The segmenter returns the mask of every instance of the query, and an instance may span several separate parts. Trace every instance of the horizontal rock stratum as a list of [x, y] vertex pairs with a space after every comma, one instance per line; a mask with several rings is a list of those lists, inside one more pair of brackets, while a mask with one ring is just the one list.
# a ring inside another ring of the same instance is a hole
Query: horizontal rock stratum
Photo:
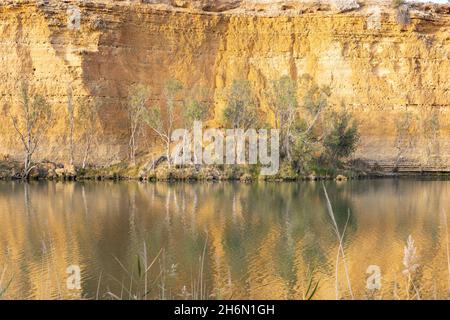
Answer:
[[[0, 107], [17, 103], [18, 82], [25, 76], [40, 93], [45, 95], [61, 116], [51, 131], [49, 139], [41, 146], [38, 156], [64, 160], [67, 126], [64, 117], [68, 84], [72, 87], [75, 97], [99, 97], [104, 101], [101, 114], [101, 125], [106, 136], [95, 154], [97, 162], [106, 162], [122, 158], [126, 153], [126, 116], [123, 110], [128, 88], [132, 83], [144, 83], [152, 88], [154, 101], [159, 99], [163, 83], [170, 78], [177, 78], [190, 87], [198, 85], [209, 87], [213, 92], [211, 104], [217, 119], [223, 106], [223, 91], [234, 79], [249, 78], [264, 107], [267, 103], [265, 93], [271, 81], [287, 74], [296, 79], [308, 73], [318, 84], [331, 87], [330, 103], [338, 109], [343, 102], [360, 123], [361, 141], [354, 157], [391, 170], [396, 165], [405, 170], [450, 170], [450, 15], [448, 6], [421, 5], [410, 8], [411, 23], [404, 25], [397, 23], [396, 11], [383, 1], [359, 1], [359, 8], [341, 10], [336, 1], [273, 1], [253, 0], [181, 1], [105, 1], [0, 1]], [[21, 153], [7, 112], [0, 112], [0, 153], [16, 155]], [[406, 134], [399, 136], [399, 129], [408, 118]]]

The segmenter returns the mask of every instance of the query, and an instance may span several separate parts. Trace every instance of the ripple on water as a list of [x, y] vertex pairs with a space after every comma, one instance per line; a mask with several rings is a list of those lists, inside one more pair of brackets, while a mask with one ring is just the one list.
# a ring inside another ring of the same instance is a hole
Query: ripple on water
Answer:
[[[206, 238], [208, 242], [204, 265], [204, 280], [210, 290], [220, 289], [233, 298], [301, 298], [309, 270], [314, 270], [314, 278], [321, 281], [316, 298], [335, 299], [335, 272], [338, 241], [325, 205], [322, 187], [318, 184], [242, 185], [229, 184], [205, 185], [140, 185], [132, 183], [104, 184], [31, 184], [25, 189], [23, 184], [0, 182], [0, 269], [4, 263], [15, 277], [9, 295], [13, 298], [94, 298], [99, 286], [101, 298], [109, 290], [120, 290], [120, 282], [130, 278], [115, 259], [116, 256], [127, 269], [136, 272], [137, 256], [143, 254], [143, 242], [147, 244], [149, 261], [163, 249], [152, 271], [152, 299], [160, 295], [161, 278], [157, 278], [162, 269], [167, 271], [166, 287], [175, 296], [196, 277]], [[415, 241], [420, 269], [414, 279], [422, 298], [448, 298], [448, 277], [445, 233], [442, 210], [448, 211], [449, 181], [395, 181], [387, 180], [351, 182], [338, 186], [330, 183], [327, 187], [340, 231], [345, 227], [349, 209], [351, 215], [347, 225], [343, 244], [354, 294], [359, 298], [366, 298], [366, 270], [369, 265], [380, 265], [382, 275], [381, 298], [407, 297], [402, 261], [407, 238], [410, 233]], [[74, 264], [81, 266], [82, 292], [71, 291], [66, 288], [67, 267]], [[338, 272], [342, 294], [347, 299], [345, 271], [341, 262]], [[394, 295], [393, 286], [396, 281], [400, 289]], [[100, 272], [103, 276], [99, 285]]]

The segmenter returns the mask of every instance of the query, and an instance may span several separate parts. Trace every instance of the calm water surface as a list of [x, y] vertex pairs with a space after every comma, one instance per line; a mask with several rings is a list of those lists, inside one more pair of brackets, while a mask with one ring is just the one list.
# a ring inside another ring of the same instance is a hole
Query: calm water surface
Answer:
[[[100, 182], [78, 183], [34, 183], [0, 182], [0, 286], [7, 289], [1, 299], [56, 299], [131, 299], [178, 299], [193, 298], [216, 299], [303, 299], [310, 280], [319, 285], [314, 299], [351, 298], [342, 257], [337, 265], [338, 242], [328, 215], [322, 183], [239, 184], [225, 183], [171, 184], [151, 184]], [[446, 211], [450, 213], [450, 181], [391, 180], [326, 183], [340, 231], [345, 230], [344, 249], [352, 291], [355, 298], [363, 299], [372, 298], [448, 298], [449, 282], [447, 255]], [[408, 282], [403, 263], [404, 249], [409, 234], [414, 239], [419, 267]], [[367, 289], [368, 267], [375, 265], [381, 272], [381, 289], [372, 290]], [[67, 272], [69, 266], [79, 266], [81, 273], [80, 290], [71, 289], [76, 282]]]

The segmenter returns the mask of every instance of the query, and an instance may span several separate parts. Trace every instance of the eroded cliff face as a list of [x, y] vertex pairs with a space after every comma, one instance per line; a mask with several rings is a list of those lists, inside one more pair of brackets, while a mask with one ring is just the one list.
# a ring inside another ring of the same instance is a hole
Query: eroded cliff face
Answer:
[[[197, 6], [185, 1], [142, 1], [148, 3], [116, 1], [3, 1], [0, 6], [0, 86], [1, 106], [17, 104], [18, 80], [26, 76], [39, 93], [46, 95], [59, 115], [48, 140], [41, 147], [38, 156], [64, 160], [67, 130], [65, 118], [68, 86], [72, 87], [75, 97], [99, 97], [104, 101], [101, 110], [101, 126], [105, 136], [95, 154], [96, 161], [105, 162], [123, 158], [126, 152], [126, 118], [124, 107], [129, 84], [145, 83], [152, 87], [154, 103], [159, 99], [164, 82], [170, 78], [178, 78], [189, 88], [200, 85], [208, 87], [213, 91], [211, 103], [217, 119], [223, 106], [222, 91], [235, 79], [249, 78], [264, 106], [269, 82], [286, 74], [296, 79], [307, 73], [319, 84], [330, 86], [332, 94], [329, 102], [337, 109], [344, 103], [360, 124], [361, 142], [354, 157], [388, 168], [398, 165], [403, 169], [450, 170], [450, 24], [448, 9], [431, 7], [411, 10], [411, 24], [399, 25], [392, 8], [367, 2], [357, 10], [341, 12], [327, 2], [299, 1], [231, 1], [203, 3]], [[7, 115], [4, 111], [0, 116], [0, 153], [18, 155], [20, 148]]]

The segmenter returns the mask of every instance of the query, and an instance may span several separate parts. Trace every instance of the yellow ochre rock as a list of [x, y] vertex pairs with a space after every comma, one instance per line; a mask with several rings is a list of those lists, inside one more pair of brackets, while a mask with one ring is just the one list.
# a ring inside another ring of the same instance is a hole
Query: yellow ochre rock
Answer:
[[[59, 116], [46, 141], [41, 146], [36, 157], [64, 161], [67, 154], [67, 123], [65, 119], [68, 85], [76, 98], [102, 99], [101, 126], [104, 136], [93, 157], [98, 163], [123, 158], [127, 150], [127, 125], [124, 107], [129, 86], [135, 83], [143, 83], [151, 87], [155, 104], [160, 98], [164, 81], [175, 77], [190, 87], [201, 85], [210, 88], [213, 93], [211, 104], [217, 119], [223, 106], [223, 90], [235, 79], [245, 78], [250, 80], [263, 106], [267, 105], [266, 91], [272, 80], [288, 75], [296, 79], [308, 73], [317, 84], [331, 87], [330, 103], [335, 109], [345, 105], [360, 124], [361, 141], [353, 157], [389, 170], [397, 166], [400, 170], [450, 170], [450, 120], [448, 110], [450, 103], [450, 12], [449, 5], [410, 5], [410, 23], [404, 24], [397, 22], [397, 10], [391, 7], [391, 1], [359, 1], [358, 7], [340, 7], [340, 1], [275, 1], [252, 0], [183, 1], [173, 0], [111, 1], [0, 0], [0, 111], [18, 103], [18, 84], [25, 76], [38, 93], [45, 95]], [[0, 113], [0, 154], [20, 155], [21, 150], [6, 110]]]

